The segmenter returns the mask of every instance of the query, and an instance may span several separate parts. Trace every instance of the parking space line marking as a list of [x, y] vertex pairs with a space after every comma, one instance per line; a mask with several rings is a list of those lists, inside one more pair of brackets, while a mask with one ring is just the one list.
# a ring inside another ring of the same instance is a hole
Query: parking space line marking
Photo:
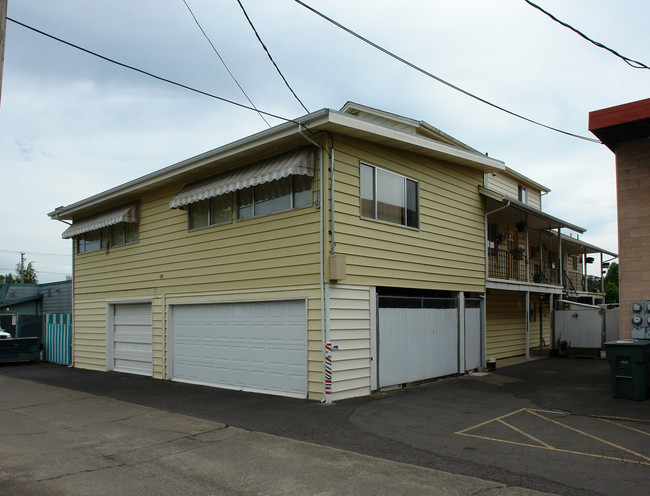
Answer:
[[548, 421], [583, 435], [587, 437], [598, 441], [613, 447], [629, 453], [635, 456], [642, 458], [643, 460], [650, 461], [650, 457], [645, 456], [632, 450], [608, 441], [588, 433], [581, 430], [567, 425], [552, 419], [546, 417], [540, 414], [533, 410], [529, 410], [531, 414], [535, 415]]
[[612, 421], [607, 418], [600, 417], [596, 417], [601, 421], [613, 424], [622, 428], [630, 430], [650, 437], [650, 433], [639, 429], [616, 422]]
[[493, 419], [488, 420], [479, 424], [467, 428], [457, 432], [454, 434], [462, 434], [466, 432], [483, 426], [493, 422], [498, 421], [503, 419], [514, 415], [523, 411], [527, 410], [525, 407], [520, 409], [512, 412]]
[[513, 441], [506, 440], [479, 435], [459, 432], [454, 433], [462, 436], [471, 437], [479, 439], [500, 442], [502, 443], [515, 445], [534, 448], [549, 449], [556, 450], [553, 448], [547, 448], [543, 446]]
[[[627, 421], [641, 423], [650, 423], [650, 419], [644, 419], [634, 418], [615, 416], [602, 415], [584, 414], [575, 414], [575, 415], [599, 419], [614, 420]], [[560, 410], [529, 409], [530, 411], [534, 411], [542, 413], [546, 413], [567, 416], [574, 415], [568, 412]]]
[[478, 435], [459, 432], [454, 433], [461, 435], [489, 441], [494, 441], [509, 444], [546, 450], [562, 453], [579, 455], [603, 459], [626, 462], [636, 464], [650, 466], [650, 463], [638, 460], [590, 453], [576, 451], [558, 448], [550, 447], [505, 440]]
[[650, 420], [645, 419], [631, 418], [626, 417], [608, 416], [603, 416], [593, 415], [593, 417], [600, 418], [600, 419], [619, 420], [623, 421], [642, 422], [649, 423], [650, 421]]
[[526, 437], [527, 437], [532, 440], [547, 448], [552, 448], [554, 447], [537, 438], [512, 425], [508, 423], [501, 419], [500, 419], [496, 421], [498, 422]]
[[[462, 430], [455, 432], [455, 434], [485, 440], [520, 446], [547, 450], [562, 453], [586, 456], [590, 457], [650, 466], [650, 458], [631, 450], [607, 441], [585, 432], [544, 416], [540, 413], [560, 415], [571, 415], [566, 412], [560, 411], [553, 411], [538, 409], [522, 408], [512, 412], [480, 423]], [[522, 412], [530, 413], [538, 417], [585, 436], [641, 458], [646, 461], [634, 459], [596, 454], [565, 449], [556, 448], [532, 436], [504, 421], [507, 418]], [[470, 433], [468, 432], [495, 422], [500, 423], [525, 436], [542, 444], [531, 444], [501, 439]], [[650, 422], [649, 420], [618, 417], [606, 417], [592, 416], [592, 417], [612, 423], [621, 427], [636, 431], [636, 429], [614, 422], [607, 419], [613, 419], [631, 421]], [[650, 436], [650, 433], [638, 430], [639, 432]]]

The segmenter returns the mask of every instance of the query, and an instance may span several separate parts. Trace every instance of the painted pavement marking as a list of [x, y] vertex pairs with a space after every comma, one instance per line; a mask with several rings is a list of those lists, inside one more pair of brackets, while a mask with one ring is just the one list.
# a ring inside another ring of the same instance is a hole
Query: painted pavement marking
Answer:
[[[522, 408], [509, 413], [480, 423], [462, 430], [455, 432], [455, 434], [485, 440], [498, 442], [557, 452], [633, 463], [650, 466], [650, 457], [616, 443], [611, 442], [582, 430], [563, 423], [550, 417], [552, 415], [566, 415], [566, 412], [526, 408]], [[555, 425], [572, 431], [586, 438], [619, 450], [636, 458], [618, 457], [560, 448], [550, 444], [514, 425], [506, 419], [529, 415], [536, 417], [551, 425]], [[527, 443], [483, 435], [471, 432], [488, 426], [497, 424], [502, 425], [532, 441], [532, 443]], [[650, 437], [650, 432], [639, 429], [626, 425], [620, 422], [633, 422], [650, 424], [650, 420], [637, 419], [621, 417], [603, 416], [585, 416]]]

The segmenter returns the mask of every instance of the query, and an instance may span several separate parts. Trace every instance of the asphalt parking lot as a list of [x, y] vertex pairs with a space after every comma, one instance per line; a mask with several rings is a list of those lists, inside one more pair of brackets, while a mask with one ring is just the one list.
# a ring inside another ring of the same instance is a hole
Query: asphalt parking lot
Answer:
[[650, 476], [650, 400], [636, 401], [611, 398], [609, 362], [592, 359], [550, 358], [504, 367], [484, 376], [467, 376], [442, 380], [407, 389], [339, 402], [331, 407], [307, 401], [211, 388], [114, 373], [102, 373], [42, 364], [32, 364], [0, 367], [0, 375], [113, 399], [199, 420], [217, 423], [246, 431], [311, 443], [352, 453], [496, 482], [505, 486], [565, 495], [647, 495]]

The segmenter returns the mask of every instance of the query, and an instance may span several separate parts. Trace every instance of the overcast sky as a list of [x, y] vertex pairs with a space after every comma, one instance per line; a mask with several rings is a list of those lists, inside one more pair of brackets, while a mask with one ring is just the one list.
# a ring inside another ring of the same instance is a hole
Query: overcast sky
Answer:
[[[8, 21], [0, 117], [0, 162], [2, 169], [0, 268], [2, 275], [14, 270], [22, 250], [35, 265], [41, 282], [61, 280], [71, 273], [71, 241], [60, 239], [66, 225], [49, 219], [48, 212], [268, 127], [258, 114], [165, 83], [109, 63]], [[292, 88], [310, 112], [323, 108], [339, 109], [349, 100], [427, 122], [553, 190], [542, 202], [546, 212], [588, 229], [581, 239], [616, 252], [615, 156], [606, 147], [529, 124], [461, 94], [397, 62], [308, 11], [293, 0], [241, 0], [255, 26]], [[650, 70], [634, 69], [615, 56], [593, 45], [520, 0], [393, 0], [304, 0], [309, 5], [426, 70], [489, 101], [547, 125], [588, 137], [588, 112], [649, 97]], [[181, 0], [58, 0], [8, 0], [8, 17], [129, 65], [221, 97], [248, 104]], [[228, 67], [258, 108], [290, 119], [306, 113], [281, 80], [253, 33], [236, 0], [186, 0]], [[650, 65], [650, 3], [646, 0], [538, 0], [539, 5], [592, 38], [628, 57]], [[272, 125], [283, 122], [267, 118]]]

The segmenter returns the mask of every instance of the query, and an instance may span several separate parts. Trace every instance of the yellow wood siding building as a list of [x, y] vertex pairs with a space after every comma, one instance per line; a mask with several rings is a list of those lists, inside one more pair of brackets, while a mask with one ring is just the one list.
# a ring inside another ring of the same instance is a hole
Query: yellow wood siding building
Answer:
[[[462, 167], [452, 167], [444, 163], [396, 151], [336, 135], [335, 148], [335, 226], [336, 252], [347, 256], [347, 284], [479, 292], [484, 290], [484, 259], [483, 206], [477, 187], [482, 179], [482, 172]], [[420, 228], [415, 229], [360, 217], [359, 165], [363, 162], [418, 180], [420, 195]]]
[[[450, 333], [445, 345], [461, 351], [444, 370], [464, 374], [468, 356], [475, 368], [487, 352], [499, 357], [526, 353], [526, 310], [520, 308], [523, 293], [494, 288], [488, 298], [485, 330], [474, 315], [470, 330], [462, 317], [466, 297], [478, 308], [488, 280], [486, 221], [485, 179], [505, 190], [524, 181], [533, 205], [541, 204], [541, 186], [509, 171], [501, 162], [483, 155], [427, 124], [350, 103], [341, 113], [325, 109], [200, 155], [50, 213], [52, 219], [73, 221], [64, 236], [75, 239], [74, 274], [74, 366], [91, 369], [125, 371], [166, 379], [329, 401], [367, 394], [378, 388], [378, 348], [383, 330], [377, 327], [381, 293], [383, 309], [405, 298], [418, 298], [445, 322]], [[381, 216], [364, 214], [362, 169], [388, 175], [404, 184], [403, 222], [378, 220]], [[260, 191], [259, 205], [278, 194], [282, 180], [293, 196], [296, 178], [311, 186], [311, 199], [291, 200], [290, 205], [262, 215], [240, 215], [245, 191]], [[539, 325], [543, 328], [543, 344], [548, 344], [548, 319], [529, 323], [528, 347], [539, 346]], [[192, 210], [205, 207], [205, 227], [192, 228]], [[123, 237], [114, 243], [111, 237], [124, 226]], [[107, 228], [112, 241], [94, 235]], [[424, 327], [418, 339], [431, 342]], [[215, 198], [219, 198], [219, 214], [213, 212]], [[514, 182], [496, 181], [511, 174]], [[407, 333], [398, 326], [389, 332]]]

